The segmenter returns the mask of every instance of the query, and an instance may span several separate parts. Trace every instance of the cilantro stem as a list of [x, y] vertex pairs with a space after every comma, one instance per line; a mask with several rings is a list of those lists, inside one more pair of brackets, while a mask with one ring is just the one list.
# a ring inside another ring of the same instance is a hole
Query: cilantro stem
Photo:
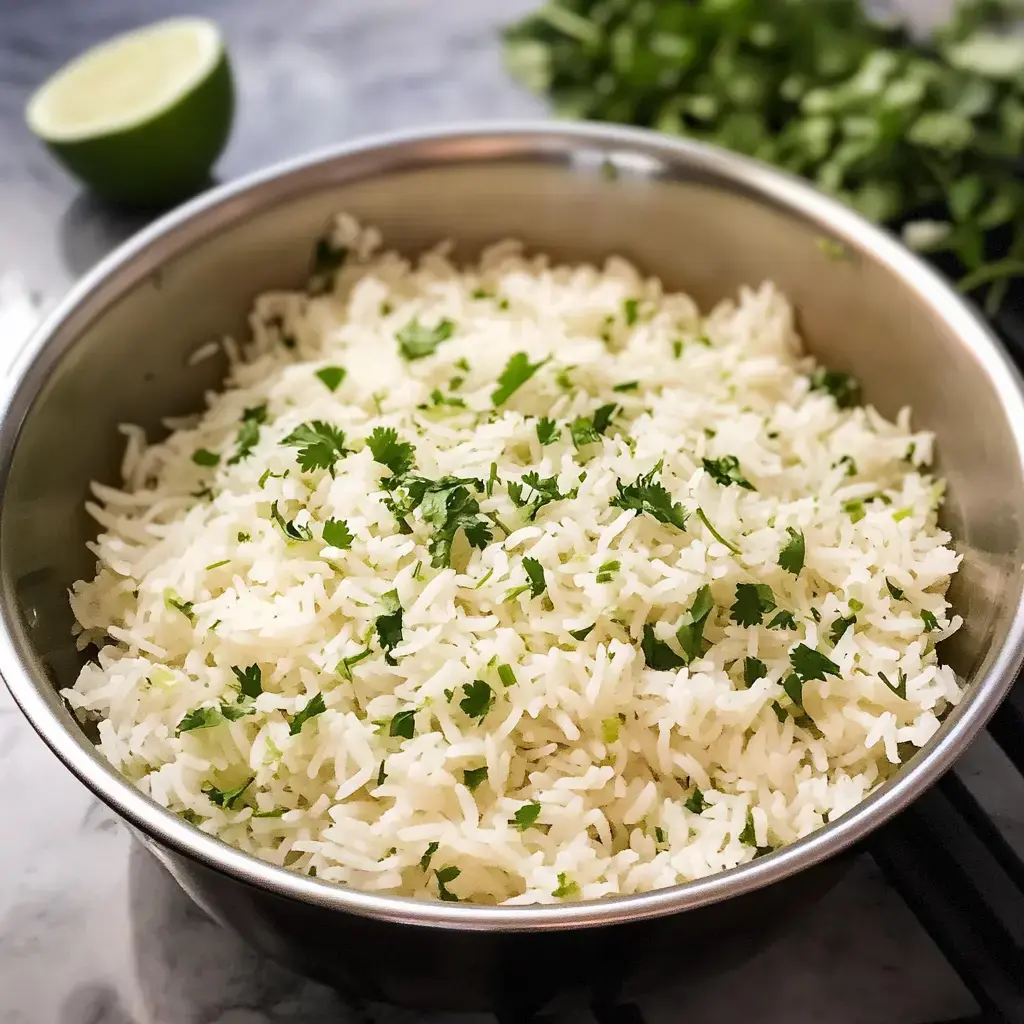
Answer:
[[496, 512], [485, 512], [486, 517], [492, 521], [497, 527], [503, 531], [506, 537], [510, 536], [512, 532], [500, 519]]
[[724, 538], [711, 523], [703, 509], [698, 506], [696, 510], [696, 515], [717, 541], [727, 548], [733, 553], [737, 555], [741, 553], [738, 547]]

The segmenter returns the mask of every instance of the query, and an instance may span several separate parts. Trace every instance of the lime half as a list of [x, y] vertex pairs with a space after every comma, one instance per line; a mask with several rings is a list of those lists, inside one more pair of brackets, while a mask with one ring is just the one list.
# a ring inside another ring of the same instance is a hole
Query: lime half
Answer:
[[178, 17], [119, 36], [84, 53], [56, 73], [31, 98], [25, 111], [28, 125], [65, 167], [107, 200], [134, 205], [162, 205], [178, 200], [201, 186], [227, 141], [233, 116], [234, 92], [227, 54], [218, 28], [207, 19]]

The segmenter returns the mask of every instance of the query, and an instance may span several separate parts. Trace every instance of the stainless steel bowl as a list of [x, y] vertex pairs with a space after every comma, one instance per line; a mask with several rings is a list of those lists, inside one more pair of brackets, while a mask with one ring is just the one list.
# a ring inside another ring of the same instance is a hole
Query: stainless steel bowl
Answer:
[[[935, 782], [994, 710], [1020, 667], [1024, 611], [1024, 403], [1018, 376], [983, 323], [933, 272], [888, 236], [793, 178], [724, 152], [635, 130], [592, 126], [502, 125], [405, 134], [348, 145], [271, 169], [205, 195], [146, 229], [88, 275], [35, 334], [0, 393], [0, 671], [24, 713], [63, 762], [126, 821], [202, 907], [278, 958], [341, 987], [406, 1003], [525, 1011], [567, 983], [579, 982], [604, 991], [651, 972], [708, 970], [765, 940], [788, 906], [827, 886], [835, 869], [824, 862], [864, 837]], [[795, 301], [809, 347], [828, 365], [858, 374], [872, 403], [889, 416], [910, 403], [919, 424], [935, 431], [948, 493], [945, 520], [965, 558], [951, 596], [967, 624], [944, 653], [969, 683], [969, 693], [928, 746], [871, 799], [803, 841], [746, 865], [698, 882], [637, 896], [561, 906], [494, 908], [409, 900], [348, 890], [262, 863], [200, 832], [152, 802], [108, 767], [55, 691], [74, 679], [79, 663], [71, 638], [66, 588], [93, 568], [86, 544], [94, 530], [81, 511], [89, 479], [115, 480], [121, 447], [116, 424], [135, 422], [158, 434], [160, 417], [195, 410], [223, 373], [223, 365], [188, 366], [187, 357], [200, 341], [243, 331], [250, 302], [260, 291], [304, 282], [312, 241], [338, 209], [382, 228], [387, 241], [410, 253], [448, 237], [465, 257], [500, 237], [514, 236], [561, 259], [593, 261], [618, 252], [707, 305], [745, 284], [773, 278]]]

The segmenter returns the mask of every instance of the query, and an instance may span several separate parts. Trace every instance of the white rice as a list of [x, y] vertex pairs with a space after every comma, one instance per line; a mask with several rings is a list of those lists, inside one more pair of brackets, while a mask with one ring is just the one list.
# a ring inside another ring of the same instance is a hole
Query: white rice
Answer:
[[[805, 835], [856, 805], [932, 735], [963, 689], [934, 646], [960, 625], [943, 596], [959, 559], [935, 521], [942, 488], [926, 474], [933, 438], [911, 429], [908, 409], [891, 424], [869, 407], [840, 409], [827, 390], [814, 390], [787, 300], [767, 283], [701, 316], [693, 302], [613, 257], [603, 267], [557, 266], [503, 242], [465, 270], [450, 263], [443, 246], [411, 265], [342, 216], [333, 233], [350, 254], [328, 294], [272, 293], [256, 300], [250, 343], [225, 343], [234, 360], [227, 389], [157, 445], [128, 426], [124, 491], [94, 484], [97, 574], [71, 594], [82, 642], [101, 649], [65, 696], [82, 718], [98, 720], [100, 751], [145, 793], [213, 835], [272, 863], [364, 890], [486, 903], [534, 903], [632, 893], [705, 877]], [[378, 426], [414, 444], [417, 475], [479, 478], [483, 491], [468, 485], [493, 536], [481, 551], [458, 533], [450, 567], [433, 567], [423, 506], [407, 516], [411, 533], [401, 533], [366, 438]], [[314, 419], [342, 428], [350, 450], [330, 471], [303, 472], [285, 435]], [[684, 529], [609, 503], [619, 489], [660, 466], [654, 476], [689, 513]], [[686, 664], [675, 633], [704, 584], [715, 602], [704, 628], [707, 650]], [[508, 485], [532, 470], [574, 496], [544, 505], [534, 520], [510, 499]], [[424, 359], [403, 360], [395, 337], [414, 317], [427, 327], [449, 318], [455, 332]], [[804, 683], [799, 707], [783, 686], [800, 643], [824, 653], [840, 673]], [[757, 626], [736, 623], [731, 610], [742, 583], [765, 583], [775, 605]], [[491, 398], [504, 367], [517, 352], [546, 363], [496, 411]], [[600, 441], [576, 449], [569, 424], [612, 402], [619, 408]], [[387, 663], [375, 627], [394, 590], [403, 610], [400, 640]], [[229, 465], [245, 410], [267, 406], [251, 456]], [[730, 455], [755, 489], [717, 482], [702, 461]], [[262, 692], [249, 707], [231, 667], [259, 666]], [[803, 533], [806, 560], [798, 575], [778, 564], [793, 531]], [[327, 519], [344, 520], [355, 540], [343, 551], [319, 539]], [[671, 670], [645, 668], [643, 625], [650, 624]], [[525, 556], [541, 563], [546, 589], [536, 597], [527, 585]], [[321, 697], [326, 708], [292, 735], [291, 717]], [[331, 365], [347, 372], [333, 393], [315, 373]], [[271, 515], [293, 524], [314, 539], [289, 542]], [[187, 715], [205, 707], [211, 725], [178, 732]], [[744, 658], [758, 659], [767, 674], [744, 686]], [[405, 739], [393, 716], [415, 708], [413, 737]], [[538, 442], [540, 416], [558, 423], [558, 440]], [[792, 612], [796, 628], [767, 628], [779, 610]], [[220, 454], [219, 466], [196, 465], [197, 448]], [[487, 777], [471, 792], [463, 773], [486, 767]], [[461, 398], [465, 406], [432, 405], [434, 393]], [[833, 623], [856, 617], [834, 645]], [[338, 662], [371, 651], [347, 671]]]

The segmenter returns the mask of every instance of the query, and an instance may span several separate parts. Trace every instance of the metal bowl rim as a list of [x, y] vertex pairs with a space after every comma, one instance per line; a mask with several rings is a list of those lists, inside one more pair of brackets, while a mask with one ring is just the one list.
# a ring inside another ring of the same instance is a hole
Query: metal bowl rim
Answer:
[[[103, 761], [81, 733], [68, 730], [40, 692], [50, 683], [34, 680], [17, 653], [12, 635], [20, 631], [5, 602], [0, 607], [0, 675], [36, 731], [72, 773], [115, 811], [152, 840], [207, 867], [278, 896], [388, 922], [462, 930], [547, 931], [602, 926], [657, 917], [704, 906], [772, 884], [847, 849], [912, 802], [943, 774], [993, 713], [1015, 679], [1024, 659], [1024, 591], [1018, 594], [1005, 641], [973, 694], [909, 767], [840, 818], [808, 836], [765, 857], [700, 880], [640, 894], [551, 906], [489, 907], [374, 894], [299, 875], [260, 860], [198, 830], [151, 800]], [[377, 172], [395, 170], [421, 147], [428, 151], [419, 161], [441, 167], [453, 161], [443, 152], [430, 156], [434, 144], [488, 141], [516, 144], [511, 153], [521, 158], [577, 148], [620, 157], [630, 155], [702, 170], [798, 213], [873, 256], [926, 302], [981, 364], [996, 389], [1024, 466], [1024, 387], [1020, 375], [982, 318], [930, 267], [885, 232], [794, 176], [725, 150], [640, 129], [590, 124], [556, 124], [540, 121], [484, 122], [395, 132], [365, 137], [280, 163], [215, 188], [162, 217], [118, 247], [83, 277], [37, 328], [19, 354], [6, 380], [0, 380], [0, 508], [21, 423], [16, 399], [26, 412], [39, 393], [21, 394], [26, 375], [70, 317], [103, 284], [116, 278], [153, 244], [229, 202], [249, 197], [257, 213], [276, 204], [263, 194], [318, 166], [377, 156]]]

